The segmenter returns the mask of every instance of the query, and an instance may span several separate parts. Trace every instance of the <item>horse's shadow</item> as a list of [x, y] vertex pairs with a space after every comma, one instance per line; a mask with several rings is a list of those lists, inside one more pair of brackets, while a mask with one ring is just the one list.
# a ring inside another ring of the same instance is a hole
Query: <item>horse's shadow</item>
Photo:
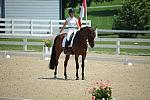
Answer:
[[55, 78], [54, 77], [52, 78], [44, 77], [40, 77], [37, 79], [46, 80], [62, 80], [66, 81], [70, 80], [74, 81], [76, 79], [70, 79], [58, 78], [59, 77]]

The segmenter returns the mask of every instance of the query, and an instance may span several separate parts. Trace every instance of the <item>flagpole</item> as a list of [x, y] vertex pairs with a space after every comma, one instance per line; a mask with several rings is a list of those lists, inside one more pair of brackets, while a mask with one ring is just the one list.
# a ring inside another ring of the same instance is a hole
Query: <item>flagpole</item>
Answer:
[[87, 0], [86, 1], [86, 27], [87, 25]]
[[87, 10], [86, 12], [86, 26], [87, 24]]
[[86, 2], [87, 4], [86, 0], [83, 0], [82, 5], [80, 12], [80, 16], [78, 20], [78, 22], [81, 28], [82, 22], [81, 21], [83, 17], [85, 17], [86, 23], [86, 27], [88, 25], [87, 22], [88, 24], [87, 15], [87, 6]]

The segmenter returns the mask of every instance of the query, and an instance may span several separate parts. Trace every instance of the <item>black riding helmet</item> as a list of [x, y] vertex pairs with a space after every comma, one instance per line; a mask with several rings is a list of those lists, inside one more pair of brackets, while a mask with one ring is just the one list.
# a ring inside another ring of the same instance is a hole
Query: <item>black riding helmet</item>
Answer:
[[70, 13], [75, 13], [74, 9], [72, 8], [70, 8], [68, 13], [69, 13], [70, 16]]

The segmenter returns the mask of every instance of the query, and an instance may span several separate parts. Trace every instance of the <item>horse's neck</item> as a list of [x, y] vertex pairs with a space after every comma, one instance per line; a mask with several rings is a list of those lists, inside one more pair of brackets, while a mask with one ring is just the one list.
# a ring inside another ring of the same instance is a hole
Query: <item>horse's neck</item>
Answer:
[[87, 32], [86, 34], [85, 30], [81, 30], [83, 31], [79, 31], [78, 35], [80, 36], [78, 36], [81, 40], [82, 41], [86, 41], [87, 39]]
[[76, 46], [80, 47], [81, 48], [86, 48], [87, 42], [87, 38], [86, 33], [80, 33], [80, 32], [75, 35], [77, 35], [75, 41], [74, 41]]

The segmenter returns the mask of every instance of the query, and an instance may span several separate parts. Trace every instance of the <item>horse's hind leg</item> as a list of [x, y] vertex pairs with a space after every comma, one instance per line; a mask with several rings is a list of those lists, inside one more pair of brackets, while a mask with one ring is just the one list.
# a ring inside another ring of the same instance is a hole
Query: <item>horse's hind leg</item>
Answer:
[[58, 62], [55, 68], [54, 77], [55, 78], [57, 78], [57, 68]]
[[69, 58], [70, 58], [70, 55], [66, 55], [64, 63], [64, 75], [66, 80], [67, 78], [67, 74], [66, 70]]
[[57, 67], [55, 67], [54, 78], [57, 78]]

